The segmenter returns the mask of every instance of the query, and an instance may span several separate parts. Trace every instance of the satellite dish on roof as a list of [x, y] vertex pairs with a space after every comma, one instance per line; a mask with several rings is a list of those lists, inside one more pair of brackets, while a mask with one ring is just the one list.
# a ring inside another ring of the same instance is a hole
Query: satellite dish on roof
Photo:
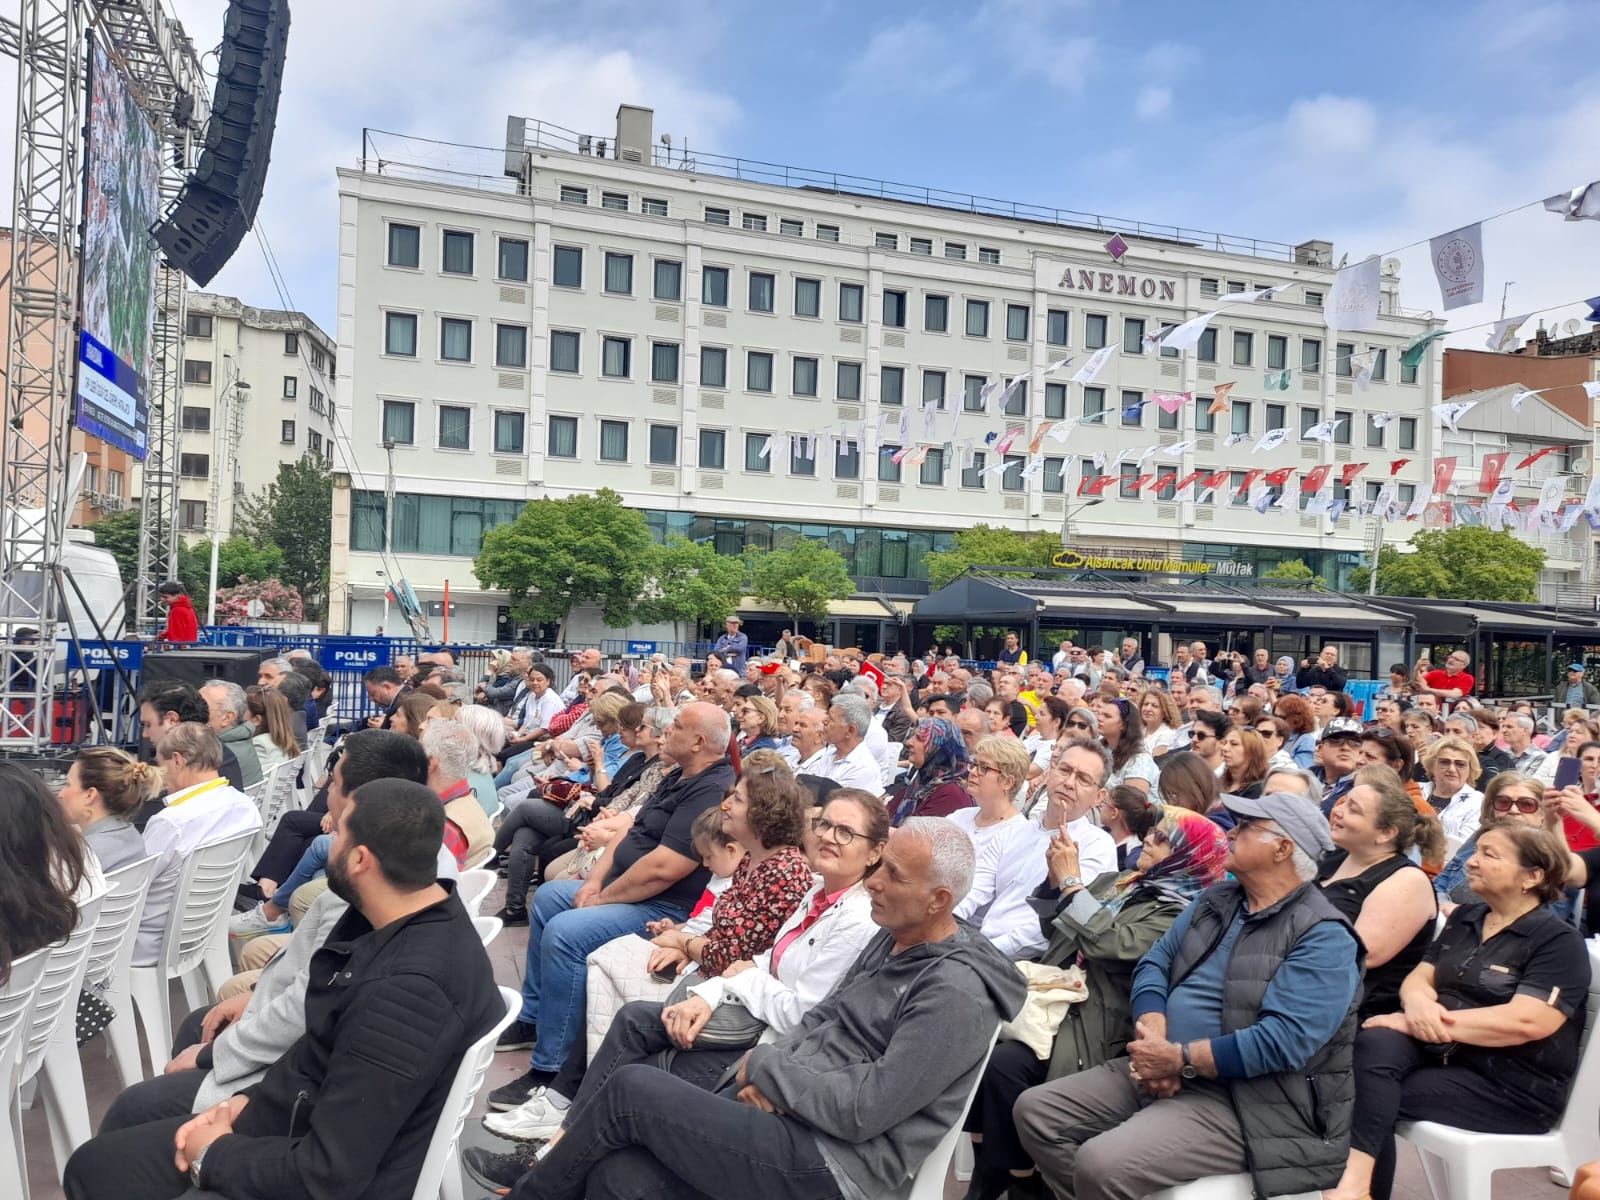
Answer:
[[1570, 336], [1577, 334], [1582, 328], [1582, 322], [1576, 319], [1569, 319], [1562, 324], [1562, 330], [1565, 335]]
[[1575, 475], [1586, 475], [1590, 473], [1591, 467], [1590, 461], [1585, 458], [1580, 457], [1570, 460], [1568, 470]]
[[1391, 257], [1383, 260], [1381, 266], [1382, 275], [1387, 278], [1397, 278], [1400, 272], [1401, 266], [1401, 261], [1397, 258]]

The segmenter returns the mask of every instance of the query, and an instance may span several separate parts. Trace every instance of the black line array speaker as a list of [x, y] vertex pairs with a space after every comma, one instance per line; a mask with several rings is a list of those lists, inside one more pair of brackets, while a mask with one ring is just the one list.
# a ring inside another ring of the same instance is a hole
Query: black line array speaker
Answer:
[[264, 189], [285, 62], [289, 21], [288, 0], [230, 0], [212, 108], [198, 165], [187, 181], [172, 212], [153, 233], [171, 264], [204, 287], [229, 259], [253, 224]]
[[141, 687], [171, 681], [186, 683], [198, 690], [209, 679], [224, 679], [246, 689], [256, 684], [261, 660], [276, 655], [276, 650], [269, 650], [224, 647], [195, 647], [145, 654], [141, 667]]

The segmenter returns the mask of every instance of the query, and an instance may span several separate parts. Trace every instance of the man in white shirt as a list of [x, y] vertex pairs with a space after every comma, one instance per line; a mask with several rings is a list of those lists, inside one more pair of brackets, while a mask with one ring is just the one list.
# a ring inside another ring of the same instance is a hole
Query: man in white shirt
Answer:
[[1073, 644], [1069, 638], [1061, 642], [1058, 650], [1052, 657], [1052, 670], [1058, 672], [1067, 667], [1070, 661]]
[[832, 752], [826, 741], [825, 730], [828, 715], [815, 707], [798, 712], [792, 719], [793, 732], [789, 746], [796, 755], [796, 762], [793, 768], [795, 775], [826, 775]]
[[215, 733], [204, 724], [184, 721], [168, 730], [157, 745], [156, 760], [163, 773], [167, 788], [164, 808], [150, 819], [143, 832], [146, 849], [156, 860], [132, 959], [135, 966], [155, 965], [186, 859], [201, 845], [259, 829], [262, 820], [254, 802], [220, 776], [223, 748]]
[[881, 767], [864, 740], [871, 727], [871, 706], [859, 695], [841, 694], [831, 702], [824, 728], [824, 735], [832, 750], [820, 773], [844, 787], [860, 788], [874, 795], [881, 795], [883, 791]]
[[1111, 772], [1111, 754], [1100, 742], [1077, 738], [1064, 741], [1047, 775], [1048, 803], [1039, 811], [1041, 827], [1050, 831], [1063, 829], [1078, 850], [1079, 878], [1064, 886], [1080, 886], [1091, 882], [1104, 873], [1117, 870], [1116, 844], [1111, 835], [1089, 819], [1087, 814], [1105, 801], [1107, 795], [1105, 783]]
[[779, 722], [778, 752], [785, 760], [793, 771], [797, 771], [801, 756], [794, 743], [796, 730], [795, 719], [800, 713], [814, 710], [815, 700], [809, 693], [797, 690], [792, 690], [785, 693], [778, 704]]
[[602, 663], [602, 656], [598, 648], [590, 648], [571, 655], [572, 674], [566, 687], [558, 697], [563, 708], [573, 703], [578, 699], [582, 673], [590, 668], [598, 669]]

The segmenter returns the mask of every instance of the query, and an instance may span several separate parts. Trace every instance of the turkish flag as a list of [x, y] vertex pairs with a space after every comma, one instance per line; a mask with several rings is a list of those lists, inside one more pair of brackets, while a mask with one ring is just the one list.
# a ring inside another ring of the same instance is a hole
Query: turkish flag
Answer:
[[1264, 474], [1265, 482], [1274, 487], [1281, 487], [1285, 485], [1293, 471], [1292, 467], [1283, 467]]
[[1206, 476], [1200, 485], [1204, 489], [1214, 489], [1222, 486], [1227, 482], [1230, 472], [1224, 469], [1212, 473]]
[[1324, 464], [1313, 468], [1306, 476], [1303, 484], [1302, 491], [1309, 494], [1314, 494], [1321, 490], [1331, 470], [1331, 465]]
[[1435, 460], [1433, 464], [1433, 477], [1432, 490], [1434, 494], [1442, 494], [1448, 491], [1455, 471], [1457, 460], [1453, 456]]
[[881, 694], [885, 678], [884, 674], [876, 665], [869, 661], [863, 661], [859, 671], [859, 676], [866, 677], [872, 680]]
[[1477, 489], [1484, 494], [1492, 494], [1499, 483], [1509, 452], [1500, 452], [1484, 455]]
[[1348, 487], [1354, 479], [1368, 464], [1363, 462], [1346, 464], [1341, 471], [1341, 484]]
[[1108, 487], [1120, 482], [1120, 476], [1110, 475], [1105, 475], [1088, 481], [1088, 494], [1098, 496]]
[[1203, 470], [1196, 470], [1175, 483], [1175, 490], [1181, 490], [1186, 487], [1197, 482], [1206, 477], [1207, 472]]
[[1522, 470], [1536, 463], [1543, 457], [1558, 450], [1566, 450], [1567, 446], [1552, 445], [1541, 448], [1520, 461], [1516, 466], [1515, 470]]
[[1390, 469], [1391, 477], [1395, 475], [1412, 460], [1405, 458], [1392, 460], [1390, 464]]

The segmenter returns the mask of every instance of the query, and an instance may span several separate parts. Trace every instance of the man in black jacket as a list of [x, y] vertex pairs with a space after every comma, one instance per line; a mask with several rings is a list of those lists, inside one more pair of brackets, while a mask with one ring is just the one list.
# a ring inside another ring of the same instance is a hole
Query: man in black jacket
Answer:
[[454, 890], [435, 881], [444, 814], [437, 797], [420, 783], [384, 778], [357, 789], [336, 825], [328, 872], [330, 889], [352, 905], [311, 961], [305, 1006], [306, 1032], [255, 1086], [194, 1117], [166, 1120], [103, 1134], [80, 1147], [67, 1164], [64, 1187], [69, 1200], [165, 1200], [198, 1192], [242, 1200], [282, 1200], [294, 1196], [339, 1196], [347, 1200], [386, 1200], [411, 1193], [463, 1052], [504, 1013], [487, 956]]
[[1302, 659], [1297, 676], [1297, 686], [1302, 690], [1321, 685], [1331, 692], [1342, 692], [1345, 688], [1349, 674], [1338, 665], [1338, 649], [1332, 645], [1325, 645], [1315, 661]]

